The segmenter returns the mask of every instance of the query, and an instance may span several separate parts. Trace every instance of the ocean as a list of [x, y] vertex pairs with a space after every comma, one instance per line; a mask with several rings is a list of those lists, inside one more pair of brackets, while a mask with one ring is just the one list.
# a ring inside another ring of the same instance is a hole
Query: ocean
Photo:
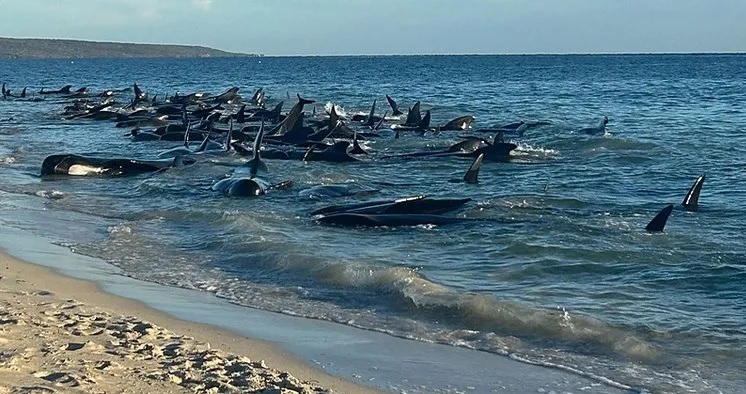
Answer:
[[[432, 113], [433, 124], [442, 124], [460, 115], [475, 115], [474, 129], [522, 121], [536, 124], [521, 137], [505, 136], [518, 146], [508, 162], [484, 162], [477, 185], [449, 182], [462, 177], [472, 160], [453, 157], [386, 160], [383, 156], [425, 149], [441, 149], [461, 140], [463, 132], [405, 133], [397, 140], [389, 129], [363, 143], [371, 154], [360, 162], [336, 163], [266, 160], [272, 179], [294, 181], [291, 190], [277, 190], [258, 198], [230, 198], [212, 191], [209, 187], [247, 159], [238, 156], [200, 157], [196, 164], [159, 173], [130, 177], [39, 177], [41, 161], [55, 152], [150, 159], [179, 142], [134, 142], [110, 121], [64, 120], [62, 112], [68, 101], [52, 97], [40, 102], [0, 101], [0, 127], [0, 224], [46, 236], [80, 254], [101, 258], [132, 278], [210, 293], [242, 306], [332, 322], [419, 341], [447, 344], [538, 363], [564, 366], [591, 376], [651, 392], [738, 393], [746, 382], [743, 362], [746, 358], [746, 225], [744, 158], [746, 153], [746, 55], [736, 54], [662, 55], [401, 56], [28, 60], [0, 61], [1, 78], [13, 92], [85, 86], [96, 92], [138, 85], [152, 97], [202, 91], [217, 94], [235, 85], [245, 98], [263, 86], [270, 107], [283, 100], [288, 111], [297, 94], [314, 100], [317, 115], [333, 105], [344, 115], [365, 114], [376, 99], [379, 116], [387, 109], [385, 95], [393, 96], [404, 111], [416, 101]], [[452, 216], [487, 220], [435, 226], [352, 228], [319, 225], [309, 213], [327, 205], [415, 195], [473, 199]], [[666, 204], [680, 204], [691, 184], [701, 174], [707, 174], [697, 213], [675, 209], [663, 233], [647, 233], [644, 226]], [[301, 191], [320, 184], [344, 184], [372, 192], [348, 197], [313, 199]], [[610, 119], [605, 135], [588, 135], [578, 130], [596, 125], [605, 115]]]

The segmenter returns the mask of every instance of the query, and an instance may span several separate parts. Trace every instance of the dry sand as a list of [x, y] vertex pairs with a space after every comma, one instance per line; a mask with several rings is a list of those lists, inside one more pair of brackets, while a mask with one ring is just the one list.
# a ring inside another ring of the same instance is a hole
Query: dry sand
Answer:
[[105, 293], [92, 283], [62, 276], [49, 269], [22, 262], [0, 253], [0, 393], [254, 393], [372, 393], [376, 392], [313, 368], [267, 343], [246, 338], [205, 325], [181, 321], [151, 309], [137, 302]]

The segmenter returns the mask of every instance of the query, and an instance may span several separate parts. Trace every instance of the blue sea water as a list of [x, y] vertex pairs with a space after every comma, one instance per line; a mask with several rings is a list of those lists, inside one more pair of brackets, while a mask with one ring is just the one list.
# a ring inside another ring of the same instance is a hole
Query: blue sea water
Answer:
[[[263, 86], [271, 105], [284, 99], [289, 109], [295, 93], [317, 100], [317, 114], [332, 102], [345, 114], [366, 113], [375, 99], [382, 114], [388, 93], [405, 109], [417, 100], [432, 112], [435, 125], [467, 113], [476, 116], [476, 128], [523, 120], [543, 123], [511, 141], [519, 145], [511, 161], [484, 163], [478, 186], [448, 182], [461, 176], [471, 161], [464, 159], [383, 160], [380, 156], [449, 145], [459, 140], [457, 131], [393, 139], [390, 132], [364, 143], [373, 154], [363, 162], [340, 164], [267, 160], [273, 179], [293, 179], [295, 188], [254, 199], [227, 198], [208, 189], [244, 158], [202, 158], [196, 165], [152, 175], [127, 178], [39, 179], [40, 163], [48, 155], [61, 152], [149, 158], [178, 143], [130, 141], [113, 123], [61, 118], [66, 101], [52, 98], [36, 103], [0, 100], [0, 119], [14, 118], [0, 124], [0, 192], [43, 199], [46, 209], [64, 218], [66, 213], [87, 219], [74, 225], [4, 219], [2, 223], [52, 235], [76, 252], [103, 258], [135, 278], [214, 293], [239, 305], [321, 319], [421, 341], [444, 343], [546, 364], [557, 364], [652, 392], [739, 392], [746, 381], [746, 251], [743, 158], [746, 152], [746, 55], [700, 55], [283, 57], [278, 58], [13, 60], [0, 62], [0, 79], [15, 91], [59, 87], [69, 83], [99, 91], [138, 84], [152, 96], [201, 91], [216, 93], [237, 85], [244, 96]], [[418, 194], [474, 198], [457, 216], [492, 220], [443, 226], [360, 229], [319, 226], [308, 213], [327, 204]], [[663, 234], [646, 233], [644, 226], [667, 203], [679, 204], [696, 176], [707, 174], [698, 212], [675, 210]], [[373, 196], [318, 201], [302, 197], [301, 189], [327, 183], [349, 183], [381, 191]], [[608, 133], [592, 137], [577, 130], [594, 125], [608, 115]]]

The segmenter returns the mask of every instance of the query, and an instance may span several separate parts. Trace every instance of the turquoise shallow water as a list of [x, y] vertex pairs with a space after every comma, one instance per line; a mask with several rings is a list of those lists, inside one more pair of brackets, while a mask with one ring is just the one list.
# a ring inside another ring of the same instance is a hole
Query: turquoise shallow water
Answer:
[[[65, 224], [5, 222], [55, 237], [78, 253], [104, 258], [132, 277], [210, 292], [241, 305], [326, 320], [419, 340], [438, 342], [565, 365], [653, 392], [737, 392], [743, 383], [741, 362], [746, 355], [744, 223], [742, 162], [746, 125], [746, 55], [626, 55], [622, 56], [457, 56], [270, 58], [178, 60], [91, 60], [7, 61], [0, 63], [4, 80], [13, 90], [55, 88], [68, 83], [100, 90], [138, 84], [153, 95], [202, 90], [218, 93], [235, 84], [245, 96], [262, 85], [273, 103], [297, 92], [316, 100], [319, 112], [326, 103], [336, 103], [348, 114], [366, 111], [375, 98], [382, 113], [386, 94], [393, 95], [404, 109], [418, 99], [440, 125], [458, 115], [475, 114], [478, 128], [520, 120], [547, 122], [526, 132], [510, 163], [485, 163], [478, 185], [451, 184], [470, 165], [466, 159], [375, 160], [342, 165], [268, 160], [273, 178], [295, 180], [295, 188], [256, 199], [230, 199], [210, 192], [208, 188], [242, 158], [203, 159], [193, 167], [147, 176], [119, 179], [96, 178], [41, 180], [36, 176], [43, 157], [60, 151], [149, 158], [176, 143], [133, 143], [110, 123], [61, 120], [62, 101], [34, 103], [0, 101], [0, 119], [12, 116], [15, 121], [0, 123], [0, 190], [13, 194], [38, 196], [58, 216], [74, 212], [85, 213], [85, 223]], [[495, 221], [434, 227], [355, 229], [318, 226], [307, 213], [327, 203], [301, 198], [300, 190], [321, 183], [350, 183], [381, 190], [373, 199], [420, 194], [474, 198], [458, 215]], [[664, 234], [647, 234], [642, 228], [664, 204], [679, 203], [696, 176], [707, 173], [699, 212], [674, 211]], [[452, 144], [458, 133], [445, 132], [438, 136], [391, 138], [391, 133], [365, 143], [379, 155]], [[575, 131], [596, 124], [605, 115], [612, 120], [605, 136], [588, 136]]]

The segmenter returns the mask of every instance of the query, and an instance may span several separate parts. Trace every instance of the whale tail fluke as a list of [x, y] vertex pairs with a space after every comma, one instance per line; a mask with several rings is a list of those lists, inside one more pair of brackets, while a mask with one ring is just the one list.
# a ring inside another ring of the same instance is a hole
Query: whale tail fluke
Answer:
[[299, 102], [301, 106], [315, 103], [315, 100], [308, 99], [302, 98], [298, 93], [297, 96]]
[[648, 224], [645, 229], [649, 232], [662, 232], [674, 208], [673, 204], [669, 204], [660, 211], [658, 213]]
[[703, 174], [697, 178], [690, 188], [681, 204], [685, 210], [690, 211], [696, 211], [698, 208], [698, 203], [700, 195], [701, 190], [706, 177], [707, 175]]
[[404, 113], [400, 111], [396, 102], [388, 95], [386, 95], [386, 98], [388, 102], [392, 109], [392, 116], [400, 116]]

